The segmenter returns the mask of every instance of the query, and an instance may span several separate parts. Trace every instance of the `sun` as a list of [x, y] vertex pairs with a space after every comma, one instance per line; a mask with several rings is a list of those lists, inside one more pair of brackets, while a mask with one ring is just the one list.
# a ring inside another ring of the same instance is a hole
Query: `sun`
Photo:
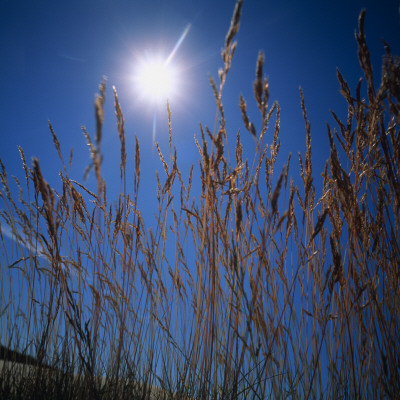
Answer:
[[169, 59], [164, 60], [162, 57], [153, 56], [139, 61], [137, 70], [135, 75], [137, 88], [141, 96], [152, 102], [159, 103], [163, 102], [164, 103], [176, 93], [178, 88], [178, 82], [176, 69], [173, 66]]
[[180, 72], [174, 64], [175, 55], [186, 37], [191, 27], [191, 23], [188, 23], [172, 50], [167, 57], [153, 54], [147, 53], [146, 57], [137, 60], [137, 66], [134, 77], [136, 88], [141, 96], [152, 102], [156, 103], [165, 102], [178, 93], [178, 85]]

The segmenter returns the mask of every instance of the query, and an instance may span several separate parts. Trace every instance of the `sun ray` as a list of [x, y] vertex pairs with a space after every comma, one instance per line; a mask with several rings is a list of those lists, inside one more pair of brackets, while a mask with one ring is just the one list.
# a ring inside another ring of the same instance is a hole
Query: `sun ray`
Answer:
[[167, 66], [172, 59], [182, 43], [187, 35], [191, 27], [191, 25], [192, 24], [188, 23], [185, 29], [180, 37], [177, 42], [167, 59], [166, 59], [165, 63]]

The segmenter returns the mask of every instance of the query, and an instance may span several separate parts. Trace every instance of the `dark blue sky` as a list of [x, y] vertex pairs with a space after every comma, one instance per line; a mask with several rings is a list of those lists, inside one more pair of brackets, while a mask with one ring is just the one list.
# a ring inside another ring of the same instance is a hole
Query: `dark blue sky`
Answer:
[[[80, 127], [84, 124], [93, 137], [95, 128], [93, 105], [94, 95], [103, 75], [107, 76], [106, 115], [102, 147], [104, 154], [103, 172], [111, 188], [119, 191], [119, 143], [113, 107], [112, 85], [116, 86], [124, 114], [129, 162], [133, 161], [134, 135], [138, 136], [141, 146], [142, 172], [141, 193], [143, 202], [155, 198], [154, 171], [163, 169], [152, 147], [152, 125], [154, 106], [139, 100], [132, 79], [135, 61], [145, 53], [161, 51], [168, 56], [189, 22], [192, 27], [172, 61], [180, 67], [181, 95], [171, 100], [173, 135], [178, 151], [178, 164], [185, 172], [198, 158], [192, 135], [200, 136], [199, 123], [213, 127], [215, 114], [215, 104], [208, 81], [209, 74], [217, 79], [218, 68], [222, 66], [220, 53], [236, 1], [197, 0], [145, 1], [110, 0], [44, 1], [0, 0], [0, 156], [10, 173], [23, 177], [17, 145], [24, 147], [28, 161], [34, 156], [39, 157], [45, 178], [52, 183], [59, 182], [57, 172], [61, 169], [46, 122], [51, 121], [61, 143], [65, 159], [68, 160], [70, 148], [74, 147], [74, 166], [70, 177], [82, 181], [84, 168], [91, 162]], [[286, 162], [288, 152], [304, 151], [305, 132], [300, 105], [298, 87], [303, 88], [312, 131], [314, 169], [317, 173], [329, 154], [325, 122], [334, 123], [328, 110], [332, 109], [344, 117], [347, 107], [339, 92], [335, 71], [338, 66], [353, 91], [361, 74], [354, 35], [360, 10], [367, 8], [366, 32], [377, 79], [380, 75], [380, 66], [383, 53], [382, 37], [390, 44], [394, 54], [400, 54], [400, 17], [398, 0], [362, 1], [264, 1], [246, 0], [243, 7], [237, 50], [223, 98], [232, 146], [238, 129], [241, 129], [247, 156], [251, 161], [255, 146], [249, 134], [245, 131], [238, 106], [240, 93], [248, 100], [249, 113], [257, 126], [259, 116], [253, 101], [252, 88], [258, 51], [265, 52], [265, 72], [270, 81], [271, 101], [276, 100], [281, 104], [281, 164]], [[163, 149], [167, 151], [167, 131], [166, 113], [164, 108], [157, 113], [157, 137]], [[292, 173], [297, 173], [297, 156], [292, 163]]]

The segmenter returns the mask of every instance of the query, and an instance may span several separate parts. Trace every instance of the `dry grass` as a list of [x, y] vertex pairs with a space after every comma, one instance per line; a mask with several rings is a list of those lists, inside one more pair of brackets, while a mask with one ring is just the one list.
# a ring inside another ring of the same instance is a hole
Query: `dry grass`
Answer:
[[[269, 104], [269, 85], [264, 76], [264, 60], [261, 53], [257, 61], [254, 94], [262, 123], [258, 132], [248, 116], [245, 98], [239, 98], [244, 125], [257, 142], [253, 160], [244, 159], [239, 132], [230, 153], [223, 104], [223, 91], [236, 46], [242, 2], [238, 0], [226, 39], [218, 82], [211, 80], [217, 106], [214, 130], [202, 126], [195, 142], [199, 151], [199, 163], [192, 168], [186, 182], [178, 166], [169, 107], [169, 156], [157, 148], [165, 175], [158, 177], [156, 225], [146, 224], [138, 207], [140, 179], [140, 146], [136, 139], [134, 170], [127, 172], [123, 113], [114, 87], [114, 98], [118, 133], [121, 143], [121, 192], [115, 203], [110, 202], [101, 171], [101, 144], [106, 84], [103, 80], [95, 102], [97, 131], [94, 143], [84, 127], [97, 182], [97, 193], [69, 177], [56, 134], [50, 125], [53, 141], [62, 163], [60, 190], [48, 185], [36, 159], [30, 168], [20, 148], [25, 177], [23, 184], [15, 179], [20, 195], [13, 197], [5, 167], [1, 164], [2, 237], [1, 266], [1, 344], [31, 356], [39, 366], [22, 384], [4, 367], [0, 372], [0, 398], [64, 398], [69, 399], [150, 398], [152, 384], [164, 389], [156, 393], [159, 398], [235, 399], [240, 398], [395, 398], [400, 392], [399, 248], [400, 64], [386, 45], [381, 84], [374, 83], [364, 32], [364, 12], [359, 16], [358, 55], [364, 76], [353, 95], [338, 70], [341, 92], [348, 103], [348, 120], [342, 121], [333, 113], [337, 126], [328, 128], [331, 155], [316, 183], [313, 178], [311, 135], [303, 93], [299, 95], [305, 123], [306, 153], [298, 156], [302, 186], [296, 187], [289, 172], [290, 156], [284, 168], [277, 172], [275, 166], [279, 153], [280, 109], [278, 103]], [[8, 229], [17, 245], [11, 253], [2, 234]], [[191, 190], [197, 184], [202, 196], [195, 198]], [[166, 247], [175, 249], [173, 257]]]

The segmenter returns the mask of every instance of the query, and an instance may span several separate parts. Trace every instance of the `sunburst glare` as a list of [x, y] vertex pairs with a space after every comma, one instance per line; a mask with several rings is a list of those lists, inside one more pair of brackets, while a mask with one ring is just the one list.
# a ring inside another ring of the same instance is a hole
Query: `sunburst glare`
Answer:
[[173, 58], [189, 31], [191, 26], [192, 25], [188, 24], [173, 48], [168, 57], [148, 53], [145, 57], [139, 60], [135, 75], [135, 79], [140, 95], [148, 100], [157, 103], [163, 103], [178, 93], [179, 89], [178, 68], [173, 62]]
[[157, 102], [165, 102], [167, 98], [170, 98], [173, 94], [177, 92], [178, 84], [179, 84], [176, 71], [171, 64], [161, 60], [160, 58], [155, 57], [146, 59], [140, 62], [136, 77], [139, 91], [142, 96], [151, 101]]

